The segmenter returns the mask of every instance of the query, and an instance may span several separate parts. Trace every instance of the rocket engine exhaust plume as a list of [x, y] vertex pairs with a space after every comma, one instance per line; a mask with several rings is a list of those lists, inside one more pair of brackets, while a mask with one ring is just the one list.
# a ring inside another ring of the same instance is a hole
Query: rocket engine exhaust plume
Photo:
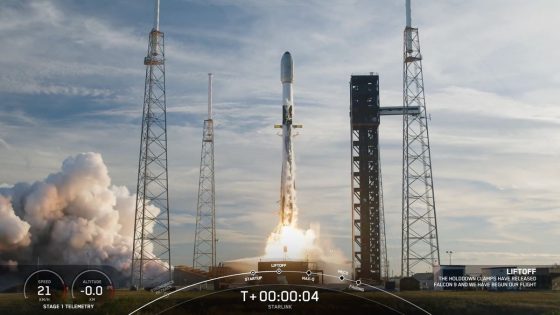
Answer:
[[[45, 264], [87, 264], [110, 265], [121, 271], [129, 270], [131, 253], [135, 205], [135, 197], [126, 187], [112, 185], [107, 169], [100, 154], [91, 152], [76, 155], [65, 159], [59, 172], [51, 174], [45, 179], [32, 184], [18, 183], [8, 188], [0, 188], [0, 263], [34, 264], [38, 259]], [[152, 268], [158, 268], [157, 263]]]

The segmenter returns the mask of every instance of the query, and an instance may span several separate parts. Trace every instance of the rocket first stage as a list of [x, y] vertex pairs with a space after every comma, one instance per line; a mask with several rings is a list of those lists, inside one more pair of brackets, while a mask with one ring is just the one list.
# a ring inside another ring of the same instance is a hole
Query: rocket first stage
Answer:
[[280, 194], [280, 215], [282, 226], [295, 225], [297, 217], [297, 210], [295, 196], [295, 165], [292, 138], [293, 138], [292, 132], [293, 128], [301, 128], [301, 125], [292, 125], [294, 111], [293, 94], [292, 86], [294, 77], [293, 62], [290, 52], [285, 52], [281, 59], [281, 80], [283, 88], [282, 99], [283, 99], [282, 108], [282, 125], [276, 125], [275, 128], [282, 128], [283, 152]]

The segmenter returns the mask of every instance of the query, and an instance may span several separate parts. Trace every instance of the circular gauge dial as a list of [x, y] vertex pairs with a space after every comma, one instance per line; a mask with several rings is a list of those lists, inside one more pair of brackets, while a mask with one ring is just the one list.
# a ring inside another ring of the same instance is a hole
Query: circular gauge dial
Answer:
[[71, 295], [75, 303], [83, 303], [96, 304], [98, 305], [114, 297], [114, 286], [109, 276], [103, 272], [98, 270], [86, 270], [77, 275], [73, 280], [71, 288], [72, 288]]
[[38, 302], [42, 304], [52, 304], [61, 302], [65, 300], [67, 289], [66, 285], [60, 275], [53, 271], [45, 269], [36, 271], [29, 275], [24, 284], [24, 296], [26, 300]]

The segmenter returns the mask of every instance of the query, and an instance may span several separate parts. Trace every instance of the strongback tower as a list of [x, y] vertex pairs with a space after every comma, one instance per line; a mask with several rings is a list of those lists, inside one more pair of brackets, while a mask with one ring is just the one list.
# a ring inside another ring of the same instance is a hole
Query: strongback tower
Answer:
[[156, 0], [154, 26], [149, 35], [148, 53], [144, 60], [146, 67], [145, 87], [139, 160], [137, 186], [137, 192], [131, 274], [131, 285], [138, 288], [171, 280], [170, 254], [169, 213], [168, 184], [166, 106], [165, 91], [165, 71], [164, 34], [159, 29], [159, 0]]
[[388, 265], [386, 241], [380, 154], [379, 145], [379, 128], [381, 116], [405, 115], [405, 110], [408, 115], [419, 115], [419, 107], [411, 105], [407, 108], [400, 106], [381, 107], [379, 97], [379, 76], [371, 73], [368, 75], [351, 75], [350, 87], [351, 152], [352, 202], [352, 267], [355, 279], [378, 282], [383, 278], [388, 280]]
[[380, 120], [379, 89], [379, 75], [352, 75], [350, 83], [350, 94], [351, 146], [352, 198], [352, 255], [352, 266], [354, 274], [354, 278], [369, 282], [377, 283], [381, 281], [381, 257], [385, 244], [381, 244], [382, 214], [381, 188], [379, 158], [379, 136], [378, 131]]
[[208, 118], [204, 120], [200, 170], [198, 194], [197, 211], [195, 234], [193, 257], [193, 268], [207, 271], [216, 266], [216, 241], [215, 218], [215, 192], [214, 169], [214, 134], [212, 114], [212, 74], [209, 73], [208, 88]]
[[[403, 158], [402, 209], [402, 257], [401, 272], [402, 276], [410, 276], [415, 272], [414, 267], [423, 265], [431, 267], [440, 263], [439, 248], [436, 216], [429, 140], [422, 69], [422, 56], [420, 52], [418, 29], [411, 27], [411, 17], [410, 0], [406, 0], [406, 27], [404, 31], [403, 70], [403, 106], [405, 112], [403, 116]], [[410, 112], [413, 107], [418, 113]]]

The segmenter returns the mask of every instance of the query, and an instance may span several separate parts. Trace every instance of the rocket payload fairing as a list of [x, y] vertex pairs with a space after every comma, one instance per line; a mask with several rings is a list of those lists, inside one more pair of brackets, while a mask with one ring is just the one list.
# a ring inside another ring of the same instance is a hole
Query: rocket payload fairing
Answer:
[[296, 222], [297, 211], [295, 199], [295, 165], [292, 138], [293, 138], [292, 132], [293, 128], [300, 128], [301, 126], [292, 124], [294, 109], [292, 84], [294, 79], [293, 62], [290, 52], [285, 52], [282, 57], [281, 62], [281, 80], [283, 88], [283, 92], [282, 97], [283, 101], [282, 106], [282, 125], [276, 125], [277, 128], [282, 128], [283, 152], [280, 194], [280, 211], [281, 223], [283, 226], [292, 225]]

